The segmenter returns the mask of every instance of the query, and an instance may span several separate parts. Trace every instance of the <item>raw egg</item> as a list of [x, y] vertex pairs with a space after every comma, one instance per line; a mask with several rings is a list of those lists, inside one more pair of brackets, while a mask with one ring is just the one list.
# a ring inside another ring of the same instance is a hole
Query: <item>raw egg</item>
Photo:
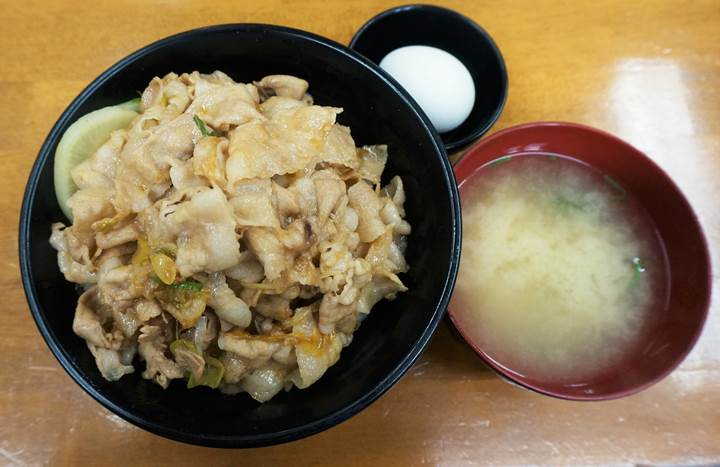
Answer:
[[471, 113], [475, 100], [475, 86], [471, 75], [463, 63], [450, 53], [434, 47], [418, 45], [400, 47], [381, 59], [380, 66], [394, 78], [407, 90], [420, 106], [440, 133], [448, 132], [460, 126]]

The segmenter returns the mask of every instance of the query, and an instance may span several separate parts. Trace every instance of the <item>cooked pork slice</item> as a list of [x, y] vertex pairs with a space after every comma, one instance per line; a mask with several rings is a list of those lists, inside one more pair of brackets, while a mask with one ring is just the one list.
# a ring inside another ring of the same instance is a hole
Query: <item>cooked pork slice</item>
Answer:
[[165, 222], [178, 237], [178, 250], [175, 262], [179, 273], [184, 277], [203, 271], [208, 272], [220, 271], [238, 264], [240, 247], [235, 229], [236, 225], [232, 210], [222, 190], [215, 188], [204, 188], [193, 194], [191, 199], [167, 208], [165, 214]]
[[222, 273], [214, 273], [209, 276], [207, 286], [210, 291], [210, 295], [208, 303], [220, 318], [242, 328], [246, 328], [250, 324], [251, 318], [251, 313], [249, 307], [242, 299], [238, 298], [232, 290], [228, 286], [226, 282], [225, 277]]
[[183, 377], [183, 371], [177, 363], [166, 357], [165, 352], [167, 345], [165, 339], [165, 334], [160, 325], [143, 325], [140, 330], [140, 334], [138, 340], [138, 352], [146, 363], [146, 369], [141, 376], [146, 379], [152, 379], [164, 388], [167, 388], [170, 380]]
[[301, 100], [307, 91], [309, 86], [308, 82], [302, 79], [288, 75], [269, 75], [254, 83], [258, 87], [262, 89], [267, 94], [291, 98], [297, 100]]
[[274, 232], [266, 228], [256, 227], [247, 229], [244, 238], [248, 244], [249, 248], [258, 259], [263, 266], [267, 278], [271, 280], [278, 279], [287, 266], [287, 260], [285, 254], [285, 248]]
[[95, 359], [96, 364], [102, 375], [107, 381], [116, 381], [126, 374], [134, 372], [133, 366], [124, 364], [121, 361], [121, 356], [119, 351], [95, 346], [88, 340], [87, 345]]
[[372, 242], [384, 232], [386, 227], [380, 217], [380, 212], [381, 205], [378, 197], [369, 184], [361, 180], [348, 189], [349, 204], [357, 212], [359, 219], [357, 230], [360, 236], [361, 242]]
[[112, 333], [106, 333], [103, 328], [101, 320], [99, 316], [99, 312], [106, 315], [109, 314], [109, 310], [99, 310], [105, 306], [98, 297], [98, 288], [95, 286], [89, 289], [80, 296], [73, 321], [73, 329], [74, 333], [96, 346], [102, 348], [119, 348], [119, 341], [116, 341]]

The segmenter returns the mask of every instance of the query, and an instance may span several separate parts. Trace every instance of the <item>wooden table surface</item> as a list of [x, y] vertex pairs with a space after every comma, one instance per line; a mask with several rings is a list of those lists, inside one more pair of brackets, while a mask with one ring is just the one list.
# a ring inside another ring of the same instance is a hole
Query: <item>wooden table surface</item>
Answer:
[[[454, 340], [443, 325], [420, 360], [392, 390], [366, 410], [341, 425], [307, 439], [275, 447], [240, 451], [200, 448], [169, 441], [136, 428], [101, 407], [72, 382], [47, 349], [30, 316], [20, 283], [16, 242], [19, 209], [26, 178], [43, 139], [63, 109], [91, 79], [123, 56], [158, 38], [199, 26], [231, 22], [264, 22], [306, 29], [345, 43], [365, 20], [396, 3], [380, 0], [345, 2], [338, 0], [260, 0], [197, 2], [188, 1], [98, 0], [86, 5], [70, 0], [3, 1], [0, 12], [0, 213], [6, 220], [0, 227], [0, 282], [5, 320], [0, 328], [0, 465], [266, 465], [347, 465], [586, 464], [667, 464], [720, 463], [720, 281], [713, 279], [714, 299], [705, 331], [696, 348], [676, 372], [641, 394], [612, 402], [586, 403], [559, 401], [510, 386], [489, 372], [466, 346]], [[492, 132], [519, 123], [538, 120], [561, 120], [585, 123], [611, 131], [647, 153], [672, 175], [695, 207], [708, 237], [715, 266], [720, 262], [720, 1], [630, 1], [626, 0], [550, 1], [511, 0], [502, 2], [441, 1], [473, 18], [495, 38], [509, 67], [510, 90], [506, 107]]]

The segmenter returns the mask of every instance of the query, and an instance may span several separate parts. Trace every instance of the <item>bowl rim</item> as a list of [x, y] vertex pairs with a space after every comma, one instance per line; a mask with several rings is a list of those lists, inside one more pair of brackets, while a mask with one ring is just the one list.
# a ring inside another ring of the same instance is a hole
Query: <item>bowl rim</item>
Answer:
[[[83, 390], [108, 410], [135, 425], [152, 433], [174, 440], [202, 446], [231, 448], [258, 447], [284, 443], [309, 436], [343, 422], [371, 404], [392, 387], [410, 368], [426, 348], [433, 333], [444, 316], [458, 273], [461, 244], [461, 214], [458, 187], [442, 141], [430, 122], [407, 92], [388, 74], [362, 55], [330, 39], [299, 29], [260, 23], [227, 23], [191, 29], [160, 39], [138, 49], [116, 62], [91, 81], [65, 109], [55, 123], [43, 142], [29, 175], [22, 202], [19, 223], [18, 245], [22, 284], [32, 316], [43, 338], [60, 365]], [[443, 171], [450, 203], [452, 224], [450, 230], [452, 248], [449, 254], [449, 269], [427, 326], [392, 371], [360, 398], [320, 419], [281, 431], [261, 434], [232, 434], [214, 435], [187, 433], [148, 421], [115, 403], [91, 385], [74, 362], [74, 358], [57, 343], [57, 337], [46, 321], [37, 298], [37, 293], [30, 263], [30, 228], [33, 204], [36, 196], [40, 173], [51, 154], [50, 149], [56, 144], [69, 120], [97, 89], [118, 72], [139, 59], [157, 50], [180, 41], [187, 41], [201, 35], [238, 30], [275, 33], [322, 45], [367, 68], [396, 93], [418, 119], [422, 129], [429, 134]]]
[[485, 124], [477, 126], [465, 136], [454, 141], [443, 143], [447, 151], [452, 151], [462, 149], [481, 137], [491, 129], [499, 118], [506, 104], [509, 88], [509, 78], [504, 58], [499, 48], [489, 33], [476, 22], [463, 14], [452, 9], [436, 5], [419, 3], [402, 5], [385, 10], [377, 14], [365, 22], [354, 34], [348, 46], [351, 50], [355, 50], [356, 45], [362, 35], [379, 22], [387, 17], [412, 11], [422, 11], [449, 16], [468, 25], [485, 40], [498, 60], [502, 90], [498, 104], [489, 117]]
[[[702, 305], [702, 313], [701, 318], [686, 348], [680, 353], [674, 356], [672, 363], [656, 376], [640, 384], [618, 391], [606, 394], [593, 394], [573, 395], [517, 379], [514, 374], [494, 360], [464, 331], [451, 306], [448, 305], [448, 317], [467, 345], [497, 374], [510, 383], [535, 392], [563, 400], [584, 401], [601, 401], [618, 399], [638, 393], [661, 381], [677, 368], [694, 348], [704, 329], [709, 312], [712, 296], [712, 261], [702, 223], [683, 192], [665, 170], [646, 154], [613, 134], [597, 128], [577, 123], [557, 121], [541, 121], [519, 124], [499, 131], [480, 141], [470, 148], [454, 167], [459, 189], [483, 164], [473, 160], [473, 155], [492, 142], [503, 139], [515, 133], [530, 129], [543, 128], [553, 128], [565, 131], [578, 131], [599, 136], [619, 146], [624, 147], [627, 151], [644, 160], [656, 170], [676, 192], [698, 228], [700, 246], [708, 268], [708, 273], [704, 284], [708, 292]], [[460, 170], [468, 170], [467, 174], [461, 178], [457, 175]], [[498, 158], [506, 154], [498, 154]]]

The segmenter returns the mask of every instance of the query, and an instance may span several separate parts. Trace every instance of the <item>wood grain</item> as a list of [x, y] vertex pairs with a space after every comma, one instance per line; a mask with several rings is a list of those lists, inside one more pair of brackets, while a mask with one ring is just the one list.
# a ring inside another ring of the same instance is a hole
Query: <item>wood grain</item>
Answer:
[[[104, 410], [69, 379], [46, 348], [30, 316], [20, 284], [17, 254], [17, 221], [25, 180], [43, 139], [65, 106], [89, 81], [121, 57], [154, 40], [192, 27], [229, 22], [265, 22], [307, 29], [345, 43], [367, 18], [398, 3], [387, 1], [310, 0], [299, 2], [264, 0], [198, 2], [184, 1], [98, 0], [86, 6], [70, 0], [3, 2], [0, 12], [0, 154], [4, 178], [0, 186], [0, 212], [6, 220], [0, 227], [0, 281], [5, 319], [0, 334], [0, 464], [7, 465], [224, 465], [348, 465], [591, 464], [720, 463], [720, 283], [716, 276], [711, 314], [700, 342], [681, 368], [656, 386], [636, 396], [606, 403], [577, 403], [554, 400], [510, 386], [490, 373], [466, 346], [455, 340], [444, 325], [434, 337], [428, 351], [400, 383], [371, 407], [341, 425], [313, 437], [285, 445], [241, 452], [185, 446], [144, 432]], [[547, 1], [513, 0], [505, 2], [439, 2], [469, 15], [489, 31], [503, 52], [509, 69], [510, 89], [507, 107], [492, 131], [527, 121], [560, 120], [585, 123], [613, 132], [646, 152], [671, 174], [694, 205], [708, 236], [714, 264], [720, 265], [720, 20], [720, 1]]]

